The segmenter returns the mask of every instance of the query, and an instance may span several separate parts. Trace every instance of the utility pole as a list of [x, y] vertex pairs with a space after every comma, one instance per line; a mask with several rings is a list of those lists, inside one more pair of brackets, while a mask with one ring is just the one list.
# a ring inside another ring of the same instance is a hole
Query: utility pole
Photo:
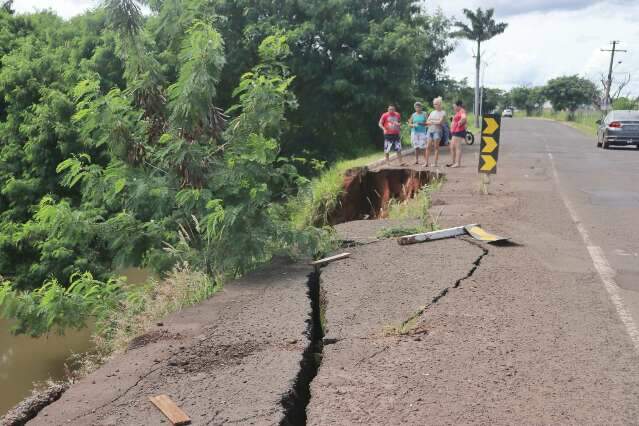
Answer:
[[479, 117], [483, 117], [483, 110], [484, 88], [484, 83], [486, 68], [488, 64], [484, 61], [482, 61], [481, 65], [483, 65], [481, 75], [480, 97], [479, 104]]
[[601, 51], [606, 52], [611, 52], [610, 62], [608, 76], [607, 81], [605, 86], [604, 105], [604, 109], [607, 111], [611, 103], [610, 96], [610, 92], [612, 84], [612, 73], [615, 53], [620, 52], [628, 52], [625, 50], [617, 49], [616, 46], [621, 42], [617, 40], [613, 40], [611, 43], [612, 45], [612, 49], [600, 49]]

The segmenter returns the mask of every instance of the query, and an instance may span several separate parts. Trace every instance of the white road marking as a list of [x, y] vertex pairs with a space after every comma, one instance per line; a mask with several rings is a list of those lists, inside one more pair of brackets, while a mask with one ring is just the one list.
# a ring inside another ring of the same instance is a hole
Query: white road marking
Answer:
[[594, 245], [571, 203], [564, 195], [561, 189], [559, 176], [557, 171], [552, 153], [548, 152], [552, 168], [553, 176], [559, 193], [588, 250], [593, 263], [602, 281], [611, 301], [615, 308], [620, 319], [624, 325], [629, 336], [634, 344], [635, 349], [639, 354], [639, 330], [631, 315], [626, 308], [619, 292], [619, 287], [614, 279], [615, 275], [615, 271], [610, 265], [600, 247]]

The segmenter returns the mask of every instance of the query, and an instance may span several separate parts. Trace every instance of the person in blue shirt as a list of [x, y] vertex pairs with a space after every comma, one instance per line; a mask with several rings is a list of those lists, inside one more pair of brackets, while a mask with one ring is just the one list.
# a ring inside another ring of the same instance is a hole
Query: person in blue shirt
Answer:
[[415, 164], [419, 165], [419, 157], [420, 151], [424, 153], [424, 157], [426, 152], [427, 132], [426, 122], [427, 118], [423, 110], [423, 105], [419, 102], [415, 102], [414, 106], [415, 112], [409, 117], [408, 124], [411, 129], [411, 141], [412, 145], [415, 150]]

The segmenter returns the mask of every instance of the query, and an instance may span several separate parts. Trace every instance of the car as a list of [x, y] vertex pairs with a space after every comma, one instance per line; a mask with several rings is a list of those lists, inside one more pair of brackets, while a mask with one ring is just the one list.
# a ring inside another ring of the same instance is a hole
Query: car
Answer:
[[607, 149], [612, 145], [622, 145], [620, 146], [635, 145], [639, 150], [639, 111], [635, 110], [617, 110], [609, 112], [602, 120], [597, 120], [598, 127], [597, 134], [597, 147], [601, 147]]
[[513, 113], [512, 109], [504, 109], [502, 113], [502, 117], [513, 117]]

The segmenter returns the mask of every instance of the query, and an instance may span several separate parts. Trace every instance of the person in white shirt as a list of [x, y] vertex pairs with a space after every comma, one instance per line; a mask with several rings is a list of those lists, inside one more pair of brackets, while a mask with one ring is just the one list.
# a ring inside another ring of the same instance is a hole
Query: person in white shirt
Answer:
[[429, 167], [429, 160], [431, 152], [434, 148], [435, 159], [434, 157], [434, 166], [437, 167], [439, 158], [439, 145], [442, 138], [443, 128], [443, 124], [446, 119], [446, 113], [442, 109], [442, 97], [438, 97], [433, 100], [434, 109], [429, 115], [426, 124], [428, 127], [427, 136], [426, 159], [426, 167]]

